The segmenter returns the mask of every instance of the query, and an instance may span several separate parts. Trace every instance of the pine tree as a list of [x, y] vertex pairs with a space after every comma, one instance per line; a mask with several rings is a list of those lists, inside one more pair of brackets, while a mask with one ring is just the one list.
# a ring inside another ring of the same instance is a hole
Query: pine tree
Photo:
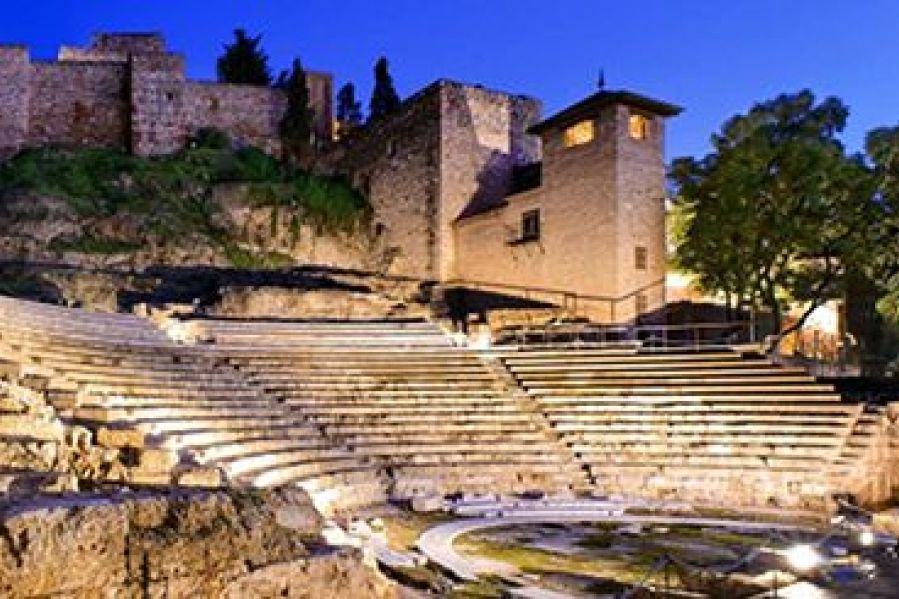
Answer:
[[401, 102], [399, 97], [394, 87], [393, 82], [388, 70], [388, 63], [386, 57], [380, 57], [375, 66], [375, 82], [370, 104], [370, 110], [369, 121], [382, 117], [395, 111], [399, 106]]
[[217, 73], [219, 82], [225, 83], [267, 86], [271, 84], [272, 78], [268, 65], [268, 57], [260, 46], [262, 36], [250, 37], [244, 29], [240, 28], [234, 31], [235, 38], [232, 44], [225, 44], [223, 54], [217, 59]]
[[362, 124], [361, 103], [356, 100], [354, 84], [348, 82], [341, 87], [337, 94], [336, 118], [342, 133], [346, 133]]
[[282, 81], [288, 104], [280, 125], [280, 135], [286, 153], [291, 156], [298, 157], [304, 156], [311, 147], [313, 142], [312, 118], [313, 112], [310, 107], [310, 102], [305, 72], [299, 59], [295, 59], [289, 74]]

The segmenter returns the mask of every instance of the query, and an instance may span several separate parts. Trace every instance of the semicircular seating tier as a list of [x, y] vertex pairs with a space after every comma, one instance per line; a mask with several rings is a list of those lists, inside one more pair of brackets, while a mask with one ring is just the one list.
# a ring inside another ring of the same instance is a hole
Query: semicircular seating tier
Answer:
[[[131, 484], [178, 484], [179, 474], [196, 465], [223, 466], [236, 455], [247, 456], [240, 468], [253, 470], [261, 487], [279, 467], [265, 452], [273, 443], [290, 454], [293, 466], [289, 477], [277, 481], [298, 484], [310, 492], [326, 510], [384, 500], [384, 480], [375, 467], [345, 448], [333, 442], [288, 407], [261, 391], [204, 347], [176, 344], [150, 321], [131, 315], [93, 313], [0, 297], [0, 355], [38, 373], [49, 375], [48, 397], [66, 421], [86, 426], [97, 434], [123, 432], [124, 445], [134, 445], [146, 464], [135, 470]], [[233, 483], [244, 483], [235, 474], [226, 470]]]
[[[549, 433], [541, 417], [508, 392], [502, 379], [478, 353], [457, 345], [433, 323], [421, 320], [301, 322], [282, 321], [192, 320], [214, 343], [208, 346], [241, 373], [246, 380], [282, 402], [328, 438], [383, 468], [390, 478], [392, 495], [403, 497], [431, 493], [500, 493], [542, 490], [559, 493], [584, 485], [586, 479], [568, 451]], [[289, 464], [284, 465], [284, 476], [289, 476]]]
[[802, 369], [778, 366], [766, 358], [729, 351], [677, 351], [619, 347], [611, 349], [528, 350], [500, 352], [499, 357], [520, 385], [537, 403], [551, 426], [589, 472], [593, 485], [604, 492], [675, 499], [721, 506], [782, 507], [817, 510], [828, 504], [833, 494], [850, 493], [868, 504], [882, 501], [890, 495], [889, 457], [883, 453], [885, 419], [880, 409], [843, 401], [831, 385], [819, 383]]

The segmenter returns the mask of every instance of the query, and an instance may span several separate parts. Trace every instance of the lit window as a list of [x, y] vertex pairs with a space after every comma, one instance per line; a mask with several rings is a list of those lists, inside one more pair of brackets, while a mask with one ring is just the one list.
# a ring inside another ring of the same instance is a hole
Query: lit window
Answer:
[[631, 114], [628, 121], [629, 129], [629, 134], [632, 139], [639, 140], [647, 139], [649, 135], [649, 119], [643, 115], [639, 114]]
[[565, 148], [568, 148], [589, 143], [595, 138], [595, 124], [593, 120], [584, 120], [565, 129], [563, 136]]
[[646, 247], [642, 246], [637, 246], [635, 249], [635, 270], [647, 270], [648, 266], [648, 252]]
[[522, 215], [522, 222], [521, 241], [534, 241], [540, 239], [540, 213], [539, 209], [526, 211]]

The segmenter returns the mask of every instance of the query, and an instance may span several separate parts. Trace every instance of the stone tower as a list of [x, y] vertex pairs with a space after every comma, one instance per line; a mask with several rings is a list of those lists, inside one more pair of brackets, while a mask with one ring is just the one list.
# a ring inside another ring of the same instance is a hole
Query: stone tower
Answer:
[[681, 108], [634, 93], [621, 91], [600, 91], [531, 127], [528, 132], [539, 137], [543, 146], [540, 185], [508, 196], [502, 202], [466, 216], [456, 224], [457, 276], [462, 281], [490, 282], [576, 295], [581, 309], [588, 309], [597, 320], [623, 322], [664, 305], [665, 251], [665, 195], [664, 136], [665, 118], [678, 114]]

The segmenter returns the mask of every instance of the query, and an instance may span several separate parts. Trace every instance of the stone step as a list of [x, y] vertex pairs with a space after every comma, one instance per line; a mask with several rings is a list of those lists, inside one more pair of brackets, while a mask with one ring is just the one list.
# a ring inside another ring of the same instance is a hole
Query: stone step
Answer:
[[780, 420], [765, 424], [754, 422], [729, 423], [720, 421], [679, 423], [675, 422], [654, 424], [635, 420], [628, 422], [617, 422], [601, 423], [589, 422], [590, 432], [577, 433], [571, 430], [565, 438], [592, 439], [603, 439], [607, 435], [631, 434], [638, 438], [653, 435], [665, 438], [683, 436], [710, 437], [720, 437], [726, 440], [731, 435], [749, 435], [769, 437], [773, 439], [787, 438], [799, 433], [813, 435], [836, 435], [845, 434], [848, 429], [848, 420], [834, 420], [821, 423], [809, 423], [803, 420], [787, 422]]
[[653, 388], [677, 391], [683, 389], [707, 389], [738, 390], [746, 388], [752, 389], [799, 388], [809, 388], [816, 391], [834, 391], [829, 385], [817, 385], [811, 376], [785, 376], [778, 373], [771, 373], [766, 375], [732, 376], [706, 376], [694, 378], [693, 375], [648, 377], [641, 376], [619, 377], [590, 377], [562, 378], [550, 380], [538, 379], [529, 379], [521, 382], [523, 388], [534, 393], [540, 393], [561, 391], [581, 393], [596, 390], [601, 392], [607, 390]]
[[170, 432], [164, 435], [160, 443], [163, 447], [172, 448], [184, 447], [204, 451], [209, 449], [252, 442], [258, 440], [266, 440], [274, 438], [282, 438], [293, 441], [306, 440], [313, 440], [317, 442], [324, 438], [319, 430], [290, 419], [278, 424], [265, 423], [257, 426], [239, 426], [211, 428], [199, 428]]
[[636, 394], [602, 394], [575, 396], [565, 395], [542, 395], [535, 398], [544, 409], [566, 409], [570, 406], [582, 406], [578, 409], [589, 412], [625, 409], [645, 410], [654, 406], [662, 406], [667, 410], [690, 410], [749, 409], [754, 406], [763, 411], [775, 410], [781, 406], [789, 406], [810, 409], [851, 413], [855, 414], [858, 410], [857, 406], [842, 402], [839, 395], [799, 393], [742, 393], [734, 394], [714, 393], [670, 394], [641, 392]]
[[494, 416], [513, 415], [517, 420], [524, 415], [516, 406], [508, 404], [502, 404], [491, 406], [484, 405], [476, 408], [455, 406], [451, 403], [446, 404], [423, 405], [414, 407], [390, 408], [376, 404], [368, 406], [343, 406], [333, 407], [325, 405], [306, 405], [296, 410], [309, 418], [329, 417], [344, 418], [367, 416], [372, 419], [377, 419], [398, 416], [433, 415], [460, 416], [465, 417], [472, 415]]
[[268, 406], [261, 407], [232, 405], [215, 407], [207, 406], [135, 406], [110, 408], [106, 407], [80, 407], [75, 409], [74, 414], [75, 419], [96, 422], [125, 422], [135, 420], [145, 421], [169, 419], [182, 419], [196, 421], [211, 418], [222, 417], [237, 418], [246, 417], [250, 418], [267, 417], [283, 414], [282, 410], [274, 411]]
[[782, 384], [767, 383], [707, 384], [703, 384], [697, 380], [688, 383], [672, 385], [644, 383], [630, 384], [584, 385], [580, 388], [576, 385], [567, 386], [556, 383], [543, 385], [529, 382], [522, 385], [530, 394], [540, 395], [599, 396], [625, 393], [634, 394], [660, 394], [673, 395], [696, 394], [738, 394], [781, 393], [788, 392], [792, 394], [807, 393], [824, 394], [833, 393], [833, 386], [827, 385], [801, 383], [799, 384], [787, 381]]
[[743, 358], [738, 354], [733, 352], [641, 352], [624, 350], [582, 350], [569, 348], [562, 350], [541, 350], [514, 352], [495, 352], [494, 354], [509, 365], [530, 364], [550, 364], [557, 363], [564, 364], [605, 363], [619, 361], [631, 363], [644, 362], [691, 361], [722, 360], [730, 360], [739, 361]]
[[623, 373], [642, 372], [653, 372], [658, 370], [695, 372], [700, 371], [729, 370], [736, 372], [757, 369], [776, 369], [788, 372], [805, 373], [803, 368], [788, 368], [777, 366], [767, 360], [762, 359], [742, 360], [735, 357], [727, 360], [693, 360], [654, 362], [650, 361], [636, 362], [582, 362], [575, 360], [548, 364], [539, 362], [518, 364], [510, 364], [508, 369], [517, 374], [529, 376], [562, 375], [572, 372], [619, 372]]
[[329, 463], [326, 469], [318, 468], [305, 462], [301, 462], [294, 464], [285, 464], [255, 471], [246, 472], [239, 477], [238, 481], [245, 481], [253, 487], [273, 487], [291, 484], [297, 484], [310, 492], [331, 489], [336, 490], [343, 485], [350, 485], [361, 482], [372, 482], [377, 472], [370, 467], [359, 463], [357, 459], [348, 460]]
[[660, 380], [667, 383], [680, 380], [705, 382], [714, 381], [726, 382], [730, 381], [753, 382], [758, 380], [777, 379], [814, 383], [816, 379], [801, 369], [786, 369], [767, 367], [742, 368], [666, 369], [643, 370], [609, 369], [600, 371], [591, 369], [560, 371], [549, 371], [537, 373], [524, 373], [512, 370], [516, 377], [524, 382], [542, 384], [576, 382], [653, 381]]
[[442, 383], [447, 384], [477, 383], [492, 384], [496, 379], [482, 368], [472, 368], [464, 371], [448, 371], [437, 369], [432, 371], [387, 373], [358, 370], [345, 370], [328, 373], [317, 372], [280, 374], [265, 371], [259, 372], [245, 372], [247, 380], [270, 385], [294, 385], [298, 384], [337, 385], [360, 382], [367, 383], [383, 383], [424, 384]]
[[445, 399], [449, 401], [455, 398], [474, 398], [493, 399], [497, 401], [503, 401], [498, 389], [468, 388], [396, 389], [306, 389], [300, 390], [288, 389], [264, 388], [273, 395], [285, 398], [293, 402], [314, 401], [318, 399], [329, 402], [333, 399], [356, 398], [430, 398]]
[[834, 438], [819, 437], [802, 443], [791, 443], [787, 442], [766, 444], [758, 439], [735, 439], [716, 442], [709, 440], [703, 441], [677, 440], [652, 442], [651, 438], [642, 441], [635, 439], [612, 439], [602, 442], [571, 442], [570, 449], [585, 459], [601, 459], [605, 456], [614, 453], [621, 459], [630, 461], [641, 456], [651, 459], [659, 454], [663, 456], [687, 454], [692, 457], [708, 456], [725, 457], [788, 457], [821, 459], [826, 456], [833, 457], [834, 452], [840, 447], [840, 439]]
[[141, 420], [136, 419], [125, 421], [149, 433], [170, 435], [174, 433], [182, 434], [192, 432], [223, 430], [228, 430], [237, 428], [246, 429], [266, 429], [272, 427], [282, 427], [294, 425], [301, 429], [302, 424], [296, 416], [286, 416], [274, 414], [250, 417], [221, 417], [186, 420], [179, 418], [162, 419], [164, 418]]
[[429, 422], [458, 425], [478, 424], [507, 425], [532, 424], [533, 420], [529, 415], [522, 413], [516, 414], [460, 413], [451, 418], [451, 414], [440, 412], [432, 414], [416, 412], [394, 412], [373, 416], [337, 413], [321, 414], [305, 414], [307, 421], [322, 425], [332, 424], [336, 425], [359, 424], [367, 423], [384, 425], [388, 424], [401, 425]]
[[450, 381], [430, 380], [413, 380], [376, 381], [365, 377], [359, 377], [344, 381], [337, 381], [323, 382], [299, 380], [295, 381], [277, 382], [269, 381], [262, 378], [253, 379], [255, 383], [267, 390], [276, 392], [295, 391], [314, 393], [320, 391], [332, 392], [349, 391], [357, 391], [361, 392], [376, 391], [389, 392], [395, 389], [411, 392], [442, 392], [446, 391], [491, 389], [497, 385], [493, 379], [487, 378]]
[[829, 460], [826, 456], [792, 456], [760, 457], [723, 454], [719, 455], [710, 454], [688, 455], [681, 453], [651, 453], [632, 455], [595, 451], [583, 456], [592, 472], [594, 465], [599, 465], [603, 468], [613, 466], [632, 464], [647, 467], [651, 466], [662, 467], [682, 466], [740, 468], [754, 468], [775, 470], [784, 469], [819, 469], [825, 467]]
[[201, 447], [193, 450], [198, 459], [204, 462], [219, 461], [225, 461], [247, 455], [269, 452], [278, 452], [287, 450], [308, 451], [331, 449], [336, 447], [334, 443], [317, 434], [313, 435], [313, 431], [309, 431], [309, 437], [274, 437], [270, 434], [261, 433], [257, 439], [250, 437], [220, 444]]
[[468, 433], [482, 432], [490, 434], [506, 433], [510, 434], [523, 432], [534, 433], [541, 432], [537, 425], [531, 421], [511, 423], [503, 421], [497, 422], [481, 421], [449, 422], [445, 419], [434, 422], [427, 421], [421, 418], [411, 418], [404, 421], [393, 421], [389, 423], [375, 422], [332, 424], [325, 423], [321, 425], [328, 435], [340, 435], [348, 438], [357, 435], [380, 434], [387, 434], [397, 432], [410, 435], [415, 434], [444, 434], [457, 431], [460, 435]]
[[293, 448], [259, 453], [249, 453], [233, 457], [214, 460], [215, 465], [223, 467], [230, 478], [240, 478], [246, 474], [284, 465], [298, 465], [304, 463], [308, 465], [309, 473], [313, 476], [332, 471], [333, 466], [343, 467], [347, 465], [359, 466], [359, 458], [337, 448], [310, 449], [302, 448]]

